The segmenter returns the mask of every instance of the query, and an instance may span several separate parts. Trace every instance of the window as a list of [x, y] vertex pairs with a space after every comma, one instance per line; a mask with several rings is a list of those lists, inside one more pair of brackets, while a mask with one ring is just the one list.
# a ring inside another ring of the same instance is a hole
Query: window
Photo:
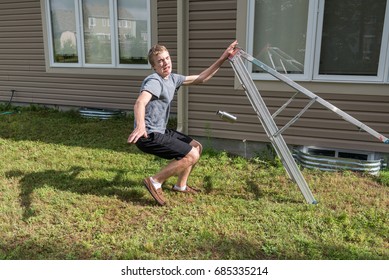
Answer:
[[[306, 43], [307, 27], [308, 7], [309, 3], [305, 0], [301, 1], [256, 1], [254, 15], [254, 28], [253, 53], [257, 58], [280, 72], [300, 74], [304, 73], [304, 67]], [[260, 68], [254, 67], [253, 72], [257, 73], [261, 72]], [[292, 20], [293, 24], [290, 23]]]
[[132, 68], [148, 69], [147, 52], [151, 45], [150, 22], [150, 0], [46, 0], [48, 14], [47, 19], [49, 34], [50, 65], [54, 67]]
[[319, 68], [319, 75], [349, 75], [378, 76], [378, 72], [382, 43], [382, 39], [385, 15], [386, 0], [376, 0], [330, 1], [326, 0], [324, 7], [322, 25]]
[[[363, 81], [368, 82], [388, 82], [389, 56], [388, 43], [389, 31], [388, 10], [387, 0], [323, 0], [250, 0], [248, 12], [248, 50], [257, 58], [281, 73], [290, 75], [297, 80]], [[253, 78], [262, 79], [272, 79], [258, 67], [249, 65]]]

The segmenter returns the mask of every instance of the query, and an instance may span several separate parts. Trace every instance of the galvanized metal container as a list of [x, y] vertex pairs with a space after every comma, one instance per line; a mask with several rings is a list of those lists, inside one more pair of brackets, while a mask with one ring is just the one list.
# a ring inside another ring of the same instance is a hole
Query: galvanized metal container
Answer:
[[293, 155], [296, 161], [302, 166], [306, 168], [323, 170], [324, 171], [330, 171], [349, 170], [353, 171], [366, 172], [374, 175], [378, 174], [378, 173], [383, 166], [383, 160], [363, 160], [347, 158], [339, 158], [327, 156], [309, 154], [293, 148]]

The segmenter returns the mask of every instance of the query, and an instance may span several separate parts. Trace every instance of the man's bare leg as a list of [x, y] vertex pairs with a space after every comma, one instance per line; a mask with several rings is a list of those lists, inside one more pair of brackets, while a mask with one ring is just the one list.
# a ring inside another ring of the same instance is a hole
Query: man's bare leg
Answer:
[[[184, 187], [187, 185], [187, 181], [198, 160], [194, 163], [194, 164], [190, 166], [181, 173], [177, 175], [179, 176], [178, 177], [176, 185], [180, 187]], [[202, 153], [202, 145], [198, 142], [195, 140], [193, 140], [190, 144], [190, 145], [198, 150], [199, 156], [200, 157]]]
[[168, 165], [161, 169], [158, 173], [151, 177], [155, 180], [155, 181], [161, 183], [161, 184], [169, 178], [175, 175], [180, 175], [187, 179], [190, 173], [192, 166], [199, 160], [200, 156], [198, 148], [193, 147], [191, 151], [183, 158], [180, 160], [175, 160], [171, 161]]

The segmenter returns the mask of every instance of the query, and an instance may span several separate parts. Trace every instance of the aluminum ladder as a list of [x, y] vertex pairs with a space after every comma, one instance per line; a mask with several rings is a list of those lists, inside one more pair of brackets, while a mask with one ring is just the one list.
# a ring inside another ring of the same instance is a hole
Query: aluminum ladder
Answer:
[[[311, 204], [318, 204], [311, 191], [281, 134], [301, 116], [313, 103], [317, 102], [337, 114], [345, 120], [355, 125], [360, 129], [365, 131], [377, 138], [384, 143], [389, 144], [389, 139], [374, 130], [331, 104], [305, 88], [293, 81], [285, 75], [281, 74], [265, 64], [248, 54], [241, 49], [237, 49], [234, 54], [230, 55], [229, 60], [251, 104], [256, 112], [261, 123], [267, 135], [289, 176], [298, 186], [306, 201]], [[282, 106], [272, 115], [270, 113], [267, 107], [253, 81], [244, 63], [242, 58], [256, 65], [279, 80], [284, 82], [297, 91], [295, 95]], [[275, 123], [274, 119], [295, 97], [299, 93], [306, 95], [310, 100], [306, 106], [294, 117], [285, 125], [279, 129]]]

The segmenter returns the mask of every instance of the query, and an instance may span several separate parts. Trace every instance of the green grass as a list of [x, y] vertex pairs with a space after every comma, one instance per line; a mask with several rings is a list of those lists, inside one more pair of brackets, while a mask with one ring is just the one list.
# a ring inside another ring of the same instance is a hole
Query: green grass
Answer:
[[289, 181], [279, 162], [262, 161], [261, 157], [248, 160], [207, 149], [193, 172], [189, 184], [204, 190], [200, 195], [190, 196], [169, 191], [173, 178], [163, 186], [169, 206], [159, 208], [142, 184], [143, 178], [153, 174], [168, 162], [140, 152], [135, 146], [126, 144], [127, 138], [132, 129], [133, 120], [124, 117], [105, 121], [80, 118], [76, 112], [61, 113], [57, 111], [29, 108], [14, 114], [0, 116], [0, 259], [213, 259], [389, 259], [389, 191], [388, 170], [377, 177], [350, 172], [332, 173], [303, 170], [304, 175], [319, 205], [307, 205], [297, 186]]

